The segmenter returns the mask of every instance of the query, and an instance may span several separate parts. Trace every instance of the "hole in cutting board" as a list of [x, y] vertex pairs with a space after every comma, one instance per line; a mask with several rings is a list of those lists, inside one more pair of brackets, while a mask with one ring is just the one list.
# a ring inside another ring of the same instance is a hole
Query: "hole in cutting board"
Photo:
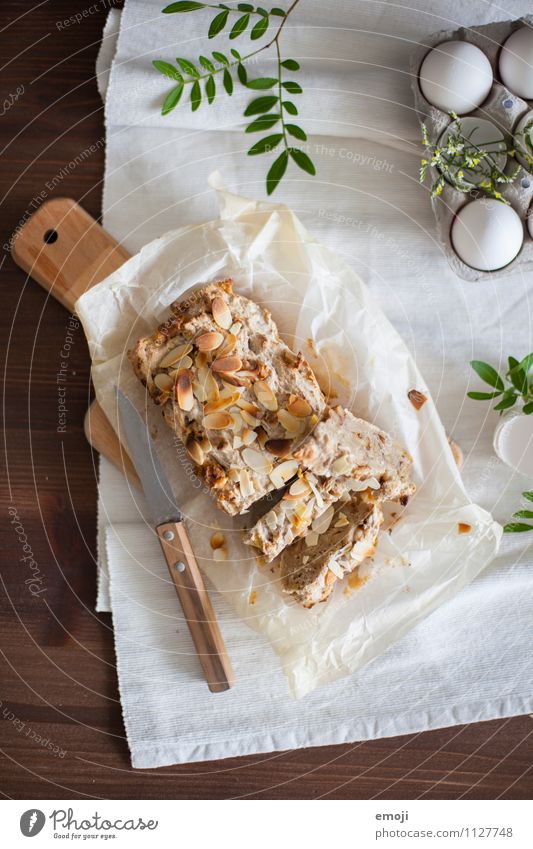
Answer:
[[56, 242], [58, 238], [58, 234], [56, 230], [50, 229], [44, 233], [43, 240], [47, 244], [52, 244]]

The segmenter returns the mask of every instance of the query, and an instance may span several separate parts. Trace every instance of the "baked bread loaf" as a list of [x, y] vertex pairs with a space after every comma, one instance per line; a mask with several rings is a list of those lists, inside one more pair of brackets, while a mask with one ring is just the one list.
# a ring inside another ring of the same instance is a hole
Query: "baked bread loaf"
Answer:
[[296, 473], [298, 462], [285, 459], [311, 431], [325, 410], [325, 401], [312, 370], [301, 354], [295, 354], [280, 340], [277, 328], [269, 312], [252, 301], [233, 292], [231, 279], [202, 286], [170, 306], [172, 316], [150, 336], [140, 339], [129, 355], [135, 372], [156, 404], [160, 405], [166, 422], [184, 444], [200, 475], [222, 509], [231, 515], [242, 513], [255, 501], [274, 489], [282, 487]]
[[245, 534], [244, 542], [260, 549], [268, 563], [298, 537], [303, 536], [314, 521], [342, 496], [371, 488], [377, 500], [399, 500], [405, 504], [415, 488], [409, 480], [411, 456], [385, 432], [340, 407], [328, 409], [305, 442], [292, 453], [298, 467], [299, 479], [288, 487], [281, 500]]
[[332, 592], [335, 582], [356, 569], [365, 559], [373, 554], [377, 544], [378, 532], [383, 520], [383, 513], [380, 502], [375, 500], [370, 489], [345, 500], [341, 499], [334, 505], [330, 505], [314, 524], [306, 536], [285, 549], [281, 557], [282, 590], [308, 609], [318, 602], [326, 601]]

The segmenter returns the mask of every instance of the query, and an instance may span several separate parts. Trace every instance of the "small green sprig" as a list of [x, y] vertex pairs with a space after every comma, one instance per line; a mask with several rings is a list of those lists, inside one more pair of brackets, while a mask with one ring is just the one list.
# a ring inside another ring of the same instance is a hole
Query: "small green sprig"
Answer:
[[504, 378], [489, 364], [476, 360], [470, 362], [471, 366], [481, 379], [495, 390], [491, 393], [472, 391], [467, 392], [468, 397], [475, 400], [491, 400], [495, 398], [501, 398], [493, 409], [501, 413], [514, 406], [520, 398], [523, 404], [522, 411], [525, 415], [533, 414], [533, 381], [529, 375], [533, 366], [533, 352], [519, 361], [512, 356], [508, 356], [508, 369]]
[[[306, 141], [308, 137], [302, 128], [290, 119], [299, 112], [291, 97], [302, 93], [302, 86], [294, 80], [285, 78], [286, 72], [297, 72], [301, 67], [295, 59], [281, 59], [279, 36], [290, 14], [300, 0], [294, 0], [287, 11], [277, 7], [266, 9], [246, 3], [229, 6], [225, 4], [210, 4], [181, 0], [162, 9], [165, 14], [194, 12], [200, 10], [211, 9], [217, 12], [209, 25], [208, 38], [212, 39], [225, 30], [233, 15], [239, 15], [229, 31], [229, 39], [234, 40], [250, 29], [250, 40], [259, 40], [266, 34], [273, 18], [282, 19], [276, 32], [268, 43], [243, 55], [234, 48], [230, 48], [231, 58], [219, 51], [212, 51], [210, 56], [200, 55], [196, 62], [178, 56], [175, 65], [162, 60], [155, 60], [152, 64], [159, 72], [176, 83], [163, 101], [162, 114], [167, 115], [176, 107], [187, 91], [192, 112], [199, 108], [203, 100], [210, 106], [217, 96], [217, 82], [221, 80], [224, 91], [231, 97], [236, 83], [250, 90], [265, 93], [251, 101], [245, 109], [244, 116], [254, 118], [245, 129], [246, 133], [264, 132], [275, 128], [275, 132], [262, 138], [251, 146], [247, 152], [251, 156], [268, 153], [281, 147], [281, 151], [269, 168], [266, 178], [266, 189], [270, 196], [284, 175], [291, 160], [302, 170], [311, 175], [316, 175], [315, 166], [306, 152], [296, 145], [293, 140]], [[275, 44], [277, 59], [277, 74], [272, 76], [249, 79], [245, 62]]]
[[[498, 150], [488, 150], [475, 144], [471, 138], [477, 128], [474, 127], [467, 136], [463, 131], [461, 121], [455, 112], [450, 112], [450, 117], [454, 122], [442, 145], [432, 143], [426, 126], [422, 125], [422, 140], [426, 150], [422, 160], [419, 175], [420, 183], [425, 182], [429, 167], [436, 167], [440, 173], [431, 186], [431, 198], [438, 197], [442, 192], [447, 181], [457, 190], [465, 194], [477, 188], [488, 196], [508, 204], [501, 191], [502, 185], [513, 183], [521, 170], [519, 165], [511, 173], [507, 174], [495, 164], [495, 157], [502, 153], [513, 157], [517, 154], [514, 147], [499, 139], [486, 143], [486, 148], [498, 143]], [[478, 175], [483, 179], [474, 182], [471, 175]], [[523, 129], [525, 133], [529, 125]]]
[[[517, 533], [533, 531], [533, 524], [530, 524], [522, 522], [510, 522], [505, 525], [503, 529], [505, 533]], [[533, 519], [533, 510], [527, 509], [523, 509], [513, 513], [513, 518], [526, 519]], [[533, 502], [533, 491], [527, 491], [522, 493], [523, 498], [530, 502]]]

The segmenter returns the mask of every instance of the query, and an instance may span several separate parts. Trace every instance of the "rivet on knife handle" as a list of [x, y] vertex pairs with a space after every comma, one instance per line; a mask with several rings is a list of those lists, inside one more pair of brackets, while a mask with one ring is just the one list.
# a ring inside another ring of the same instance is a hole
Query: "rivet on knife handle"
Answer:
[[163, 524], [157, 527], [157, 531], [170, 574], [174, 584], [210, 690], [214, 692], [222, 692], [231, 688], [234, 683], [234, 673], [212, 607], [183, 522]]

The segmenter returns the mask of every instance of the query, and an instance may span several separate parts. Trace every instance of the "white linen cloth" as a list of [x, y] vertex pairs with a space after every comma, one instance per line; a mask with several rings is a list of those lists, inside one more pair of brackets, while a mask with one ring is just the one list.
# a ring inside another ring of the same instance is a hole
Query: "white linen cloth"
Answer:
[[[310, 151], [320, 172], [314, 180], [292, 170], [275, 196], [290, 205], [319, 239], [339, 252], [361, 274], [414, 354], [446, 425], [468, 455], [463, 477], [471, 497], [503, 521], [516, 509], [527, 481], [511, 474], [491, 453], [491, 434], [498, 417], [480, 404], [463, 398], [473, 383], [467, 362], [474, 356], [496, 363], [510, 352], [519, 357], [530, 350], [529, 278], [520, 273], [482, 288], [456, 279], [439, 252], [426, 190], [417, 186], [418, 129], [412, 107], [407, 68], [410, 49], [429, 32], [454, 25], [481, 23], [527, 12], [528, 3], [515, 3], [507, 10], [484, 3], [430, 3], [415, 11], [400, 3], [336, 2], [334, 13], [316, 0], [303, 0], [284, 30], [284, 52], [302, 63], [301, 125], [311, 132]], [[146, 602], [156, 590], [132, 569], [131, 550], [165, 581], [165, 569], [149, 535], [144, 535], [122, 479], [102, 462], [99, 536], [106, 541], [118, 665], [125, 722], [134, 766], [147, 766], [398, 734], [533, 710], [530, 685], [532, 608], [526, 539], [505, 537], [499, 556], [482, 576], [378, 659], [349, 679], [324, 687], [297, 703], [291, 699], [275, 657], [262, 639], [231, 617], [216, 593], [213, 597], [238, 673], [248, 685], [213, 702], [200, 680], [191, 680], [192, 664], [172, 664], [174, 653], [191, 654], [186, 628], [175, 634], [175, 596], [159, 580], [153, 606]], [[246, 140], [240, 128], [245, 93], [200, 109], [193, 117], [184, 104], [164, 120], [156, 109], [167, 82], [150, 69], [151, 58], [193, 57], [220, 46], [201, 38], [206, 26], [197, 13], [169, 18], [160, 14], [160, 3], [128, 1], [123, 15], [106, 104], [108, 142], [104, 196], [104, 225], [132, 251], [169, 228], [213, 217], [216, 213], [206, 177], [216, 164], [229, 186], [247, 195], [264, 196], [265, 160], [245, 157]], [[106, 608], [106, 579], [101, 577], [98, 609]]]

